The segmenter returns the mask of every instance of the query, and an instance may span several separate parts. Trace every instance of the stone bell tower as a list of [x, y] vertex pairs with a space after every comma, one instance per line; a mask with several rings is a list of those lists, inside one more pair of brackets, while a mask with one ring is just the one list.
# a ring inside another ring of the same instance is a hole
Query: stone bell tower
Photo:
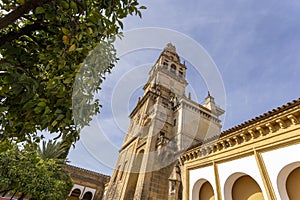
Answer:
[[170, 42], [165, 48], [152, 68], [149, 73], [149, 78], [144, 87], [144, 94], [138, 101], [134, 109], [130, 115], [130, 124], [120, 151], [114, 172], [111, 179], [105, 199], [110, 200], [124, 199], [125, 200], [152, 200], [181, 199], [181, 192], [182, 188], [180, 172], [180, 167], [177, 159], [181, 152], [192, 145], [201, 141], [206, 138], [220, 134], [221, 125], [218, 117], [225, 112], [215, 104], [213, 97], [207, 96], [205, 105], [200, 105], [185, 96], [185, 89], [187, 85], [186, 76], [186, 68], [185, 64], [181, 62], [175, 47]]

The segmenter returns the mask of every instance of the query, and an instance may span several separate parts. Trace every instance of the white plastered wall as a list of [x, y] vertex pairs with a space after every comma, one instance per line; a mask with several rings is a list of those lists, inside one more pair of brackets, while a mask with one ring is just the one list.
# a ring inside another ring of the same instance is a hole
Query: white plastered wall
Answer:
[[[277, 199], [288, 199], [288, 197], [286, 191], [285, 185], [287, 177], [291, 171], [300, 166], [300, 155], [299, 157], [300, 149], [300, 144], [295, 144], [297, 145], [294, 145], [278, 149], [262, 153], [262, 156], [270, 178]], [[279, 197], [281, 193], [282, 197]]]
[[259, 170], [254, 156], [249, 156], [243, 158], [219, 164], [218, 167], [219, 176], [221, 189], [222, 199], [228, 200], [232, 200], [232, 193], [231, 195], [232, 187], [233, 185], [236, 180], [243, 175], [248, 175], [255, 180], [261, 189], [264, 197], [264, 199], [268, 199], [267, 196]]
[[[190, 196], [189, 199], [194, 200], [199, 199], [199, 191], [201, 187], [201, 185], [207, 181], [212, 185], [216, 199], [217, 199], [217, 193], [215, 179], [214, 174], [214, 170], [213, 166], [207, 166], [209, 167], [199, 168], [201, 169], [190, 170], [189, 175], [190, 179], [189, 177], [190, 182], [189, 185], [190, 185], [189, 192]], [[200, 184], [196, 184], [198, 180], [199, 182], [200, 180]]]

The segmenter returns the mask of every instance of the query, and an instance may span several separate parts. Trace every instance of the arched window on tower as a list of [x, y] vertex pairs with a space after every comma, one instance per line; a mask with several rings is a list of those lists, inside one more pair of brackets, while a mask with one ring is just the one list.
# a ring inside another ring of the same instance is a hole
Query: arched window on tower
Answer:
[[164, 60], [162, 64], [164, 69], [168, 69], [168, 61], [166, 60]]
[[179, 71], [179, 77], [183, 78], [183, 72], [181, 71]]
[[176, 74], [176, 65], [172, 64], [171, 67], [171, 72], [175, 74]]

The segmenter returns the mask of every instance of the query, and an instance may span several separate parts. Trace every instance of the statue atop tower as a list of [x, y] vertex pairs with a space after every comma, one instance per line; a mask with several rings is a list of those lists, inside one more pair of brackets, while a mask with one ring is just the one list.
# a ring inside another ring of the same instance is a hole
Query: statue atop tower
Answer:
[[164, 49], [166, 51], [168, 51], [176, 53], [176, 48], [172, 43], [168, 43]]

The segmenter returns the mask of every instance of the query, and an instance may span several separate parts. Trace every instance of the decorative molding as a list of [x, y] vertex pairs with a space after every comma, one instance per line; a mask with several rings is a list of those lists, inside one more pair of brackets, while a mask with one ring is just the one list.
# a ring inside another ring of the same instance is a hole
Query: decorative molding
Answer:
[[[300, 99], [271, 111], [246, 123], [249, 125], [236, 126], [241, 128], [239, 129], [235, 128], [221, 133], [220, 138], [215, 138], [204, 141], [188, 149], [186, 153], [181, 156], [182, 162], [192, 160], [198, 157], [203, 157], [209, 154], [216, 153], [220, 151], [224, 151], [230, 148], [241, 145], [248, 142], [259, 141], [264, 140], [262, 139], [278, 133], [280, 134], [288, 128], [299, 125], [300, 107]], [[193, 156], [195, 151], [197, 152], [197, 156]], [[261, 123], [258, 119], [262, 119]], [[255, 124], [252, 122], [255, 121]]]
[[275, 131], [275, 130], [274, 126], [270, 123], [266, 123], [265, 126], [269, 129], [270, 133], [274, 133]]
[[282, 119], [278, 119], [275, 121], [278, 125], [279, 123], [279, 125], [281, 129], [285, 129], [287, 126], [287, 125]]
[[273, 116], [280, 115], [285, 111], [293, 108], [297, 110], [299, 115], [300, 99], [299, 97], [298, 99], [288, 103], [280, 107], [274, 109], [263, 114], [259, 116], [249, 120], [234, 127], [229, 129], [222, 132], [222, 135], [227, 135], [236, 131], [237, 131], [254, 124], [258, 122], [260, 122]]
[[291, 122], [294, 126], [295, 125], [299, 123], [299, 121], [295, 115], [291, 114], [292, 115], [288, 115], [287, 117]]

